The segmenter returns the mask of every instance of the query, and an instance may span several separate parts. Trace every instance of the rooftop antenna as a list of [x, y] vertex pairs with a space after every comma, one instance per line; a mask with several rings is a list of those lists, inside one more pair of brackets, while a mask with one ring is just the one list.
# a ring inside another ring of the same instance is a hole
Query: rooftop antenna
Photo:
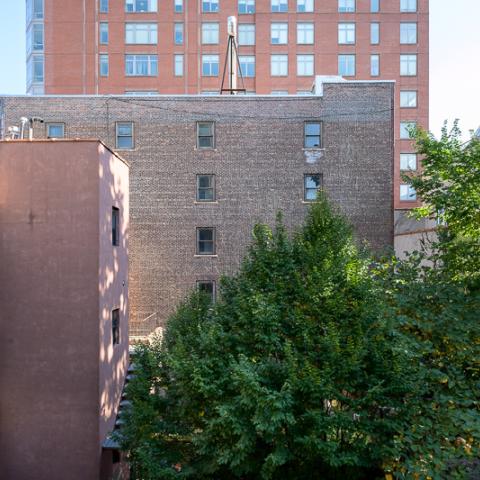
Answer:
[[[221, 90], [220, 94], [226, 93], [233, 95], [239, 92], [245, 93], [244, 83], [238, 56], [238, 52], [236, 43], [237, 25], [236, 17], [230, 16], [227, 21], [228, 40], [224, 66]], [[239, 73], [242, 85], [242, 88], [237, 88], [237, 68]], [[228, 88], [225, 88], [225, 79], [227, 71], [227, 64], [228, 66]]]

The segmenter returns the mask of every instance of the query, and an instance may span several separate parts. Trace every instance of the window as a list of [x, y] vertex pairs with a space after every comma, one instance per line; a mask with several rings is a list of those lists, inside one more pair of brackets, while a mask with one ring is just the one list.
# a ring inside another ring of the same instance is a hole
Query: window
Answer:
[[400, 107], [403, 108], [416, 108], [417, 106], [417, 91], [400, 91]]
[[133, 149], [133, 122], [116, 122], [116, 148], [121, 149]]
[[417, 168], [417, 155], [413, 153], [401, 153], [400, 156], [400, 169], [403, 170], [416, 170]]
[[26, 5], [26, 23], [27, 25], [33, 20], [43, 19], [44, 15], [43, 0], [27, 0]]
[[241, 71], [243, 77], [255, 77], [255, 56], [238, 56], [239, 60]]
[[409, 130], [416, 127], [416, 122], [400, 122], [400, 139], [410, 139], [410, 135]]
[[100, 13], [108, 13], [109, 7], [108, 0], [99, 0], [99, 9]]
[[197, 175], [197, 191], [196, 200], [199, 202], [213, 202], [216, 200], [215, 189], [215, 175], [210, 174], [208, 175]]
[[219, 44], [219, 23], [202, 23], [202, 44]]
[[344, 13], [348, 13], [355, 12], [355, 0], [338, 0], [338, 12]]
[[34, 55], [32, 56], [33, 62], [33, 82], [35, 83], [39, 83], [44, 81], [44, 56], [42, 55]]
[[338, 23], [338, 44], [355, 44], [355, 23]]
[[370, 75], [373, 76], [379, 76], [380, 74], [380, 57], [378, 54], [374, 54], [370, 56]]
[[99, 25], [99, 43], [102, 44], [108, 44], [109, 40], [108, 22], [101, 22]]
[[183, 11], [183, 0], [174, 0], [174, 12], [177, 13], [182, 13]]
[[380, 0], [370, 0], [370, 12], [373, 13], [378, 13], [380, 10]]
[[288, 40], [288, 23], [271, 23], [271, 44], [287, 44]]
[[304, 176], [304, 201], [314, 201], [317, 199], [317, 195], [322, 186], [322, 176], [319, 174], [309, 174]]
[[400, 44], [417, 44], [417, 23], [400, 23]]
[[198, 281], [197, 282], [197, 290], [201, 293], [207, 295], [212, 303], [215, 301], [215, 282], [210, 280], [200, 280]]
[[178, 54], [174, 55], [174, 75], [177, 76], [183, 76], [184, 72], [184, 55], [182, 54]]
[[33, 23], [28, 27], [27, 34], [27, 56], [32, 52], [42, 52], [44, 48], [44, 23]]
[[109, 58], [108, 54], [100, 54], [99, 57], [99, 70], [100, 76], [105, 77], [109, 76]]
[[305, 122], [304, 127], [304, 148], [321, 148], [321, 122]]
[[125, 44], [157, 44], [158, 31], [158, 27], [157, 23], [125, 23]]
[[125, 5], [125, 12], [157, 12], [157, 0], [126, 0]]
[[209, 121], [207, 122], [197, 122], [197, 148], [204, 149], [210, 149], [214, 148], [215, 144], [214, 139], [214, 122]]
[[255, 13], [255, 0], [239, 0], [238, 3], [238, 13], [243, 14], [251, 14]]
[[219, 72], [219, 55], [202, 55], [202, 76], [218, 76]]
[[157, 55], [125, 55], [125, 64], [126, 72], [125, 70], [127, 76], [156, 76], [158, 73], [158, 64]]
[[196, 250], [197, 255], [215, 255], [215, 228], [209, 227], [207, 228], [197, 228], [197, 252]]
[[112, 310], [112, 341], [113, 345], [119, 344], [120, 340], [120, 311], [119, 309], [116, 309]]
[[112, 207], [112, 245], [115, 246], [119, 246], [120, 228], [120, 212], [118, 208], [114, 207]]
[[238, 27], [238, 45], [255, 45], [255, 24], [239, 24]]
[[297, 0], [297, 12], [300, 13], [313, 12], [314, 10], [314, 0]]
[[378, 23], [371, 23], [370, 26], [370, 42], [372, 45], [379, 44], [380, 42], [380, 24]]
[[178, 45], [179, 45], [183, 44], [184, 38], [184, 24], [182, 23], [175, 23], [174, 26], [174, 43]]
[[63, 123], [48, 123], [47, 126], [47, 138], [64, 138], [64, 134], [65, 126]]
[[297, 76], [310, 76], [314, 75], [314, 55], [308, 54], [310, 55], [297, 55]]
[[271, 0], [271, 12], [287, 12], [288, 10], [288, 0]]
[[338, 74], [345, 76], [355, 76], [355, 55], [338, 55]]
[[288, 76], [288, 55], [271, 55], [271, 76]]
[[416, 193], [415, 189], [410, 185], [406, 184], [401, 184], [400, 187], [400, 200], [403, 201], [416, 201], [417, 196]]
[[416, 12], [417, 10], [417, 0], [400, 0], [400, 11], [403, 12]]
[[314, 44], [314, 23], [297, 23], [297, 44]]
[[400, 76], [417, 76], [417, 54], [404, 54], [400, 56]]
[[211, 12], [209, 13], [218, 12], [219, 10], [219, 0], [202, 0], [202, 12], [207, 13]]

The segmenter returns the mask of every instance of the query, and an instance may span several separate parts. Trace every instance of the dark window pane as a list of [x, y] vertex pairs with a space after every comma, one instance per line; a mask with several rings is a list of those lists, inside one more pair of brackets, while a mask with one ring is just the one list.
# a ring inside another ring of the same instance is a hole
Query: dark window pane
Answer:
[[120, 339], [120, 318], [119, 309], [116, 309], [112, 311], [112, 340], [114, 345], [119, 343]]
[[119, 209], [115, 207], [112, 207], [112, 245], [117, 246], [119, 245]]
[[199, 147], [205, 148], [206, 147], [213, 147], [213, 138], [211, 137], [199, 137]]
[[199, 176], [199, 187], [202, 188], [207, 188], [211, 187], [212, 180], [212, 176], [208, 175], [204, 175], [206, 176]]
[[214, 200], [213, 189], [209, 188], [210, 189], [203, 189], [199, 190], [198, 195], [198, 200], [205, 201], [210, 201]]
[[211, 229], [200, 229], [199, 232], [199, 240], [203, 241], [208, 240], [213, 240], [213, 230]]

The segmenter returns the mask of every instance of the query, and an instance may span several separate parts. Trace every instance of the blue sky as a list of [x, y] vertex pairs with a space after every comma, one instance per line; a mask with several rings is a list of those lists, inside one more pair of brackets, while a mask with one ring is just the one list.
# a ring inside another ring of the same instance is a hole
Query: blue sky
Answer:
[[[480, 126], [480, 0], [430, 0], [430, 130], [438, 136], [444, 120], [452, 121], [456, 118], [460, 118], [460, 126], [466, 137], [469, 130]], [[0, 0], [0, 44], [2, 48], [0, 55], [0, 94], [25, 94], [25, 0]]]

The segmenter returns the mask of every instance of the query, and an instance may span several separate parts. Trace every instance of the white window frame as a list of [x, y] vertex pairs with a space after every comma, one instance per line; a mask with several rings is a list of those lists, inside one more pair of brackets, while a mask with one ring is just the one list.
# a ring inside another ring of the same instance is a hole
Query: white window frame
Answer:
[[242, 55], [238, 57], [241, 69], [242, 75], [245, 78], [254, 78], [255, 76], [255, 71], [256, 67], [255, 62], [255, 56], [251, 55]]
[[182, 77], [184, 74], [184, 55], [182, 54], [175, 54], [174, 57], [174, 76], [178, 77]]
[[[157, 0], [148, 0], [148, 3], [147, 10], [142, 10], [138, 9], [138, 7], [137, 0], [125, 0], [125, 12], [128, 13], [156, 13], [158, 10]], [[129, 9], [130, 4], [131, 5], [131, 9]]]
[[288, 44], [288, 22], [272, 22], [270, 32], [271, 33], [270, 38], [272, 45], [284, 45]]
[[256, 9], [255, 2], [255, 0], [238, 0], [238, 13], [241, 14], [254, 14]]
[[[219, 61], [220, 63], [219, 55], [217, 54], [203, 54], [202, 57], [202, 76], [205, 77], [218, 77], [219, 73], [220, 65]], [[209, 73], [205, 74], [204, 71], [204, 67], [207, 66], [208, 64]], [[217, 65], [216, 69], [216, 73], [215, 74], [214, 67], [215, 63]]]
[[272, 54], [270, 60], [270, 70], [271, 76], [288, 76], [288, 54]]
[[400, 108], [417, 108], [418, 104], [418, 92], [415, 90], [401, 90], [400, 93]]
[[400, 76], [417, 76], [418, 64], [418, 59], [417, 54], [400, 54]]
[[[119, 149], [126, 150], [130, 150], [134, 149], [135, 144], [134, 141], [134, 123], [130, 121], [117, 121], [115, 125], [116, 125], [116, 134], [115, 138], [116, 142], [116, 148]], [[119, 132], [120, 127], [123, 126], [127, 126], [125, 125], [130, 125], [131, 132], [129, 135], [121, 134]], [[131, 138], [131, 144], [128, 146], [120, 146], [119, 143], [119, 138]]]
[[[46, 124], [46, 128], [47, 138], [65, 138], [65, 124], [60, 122], [51, 122], [53, 123], [48, 123]], [[51, 135], [51, 130], [49, 130], [53, 127], [60, 127], [61, 129], [61, 135]]]
[[[343, 76], [355, 76], [356, 72], [356, 58], [355, 54], [342, 54], [338, 55], [338, 75]], [[342, 73], [341, 64], [342, 66], [342, 60], [344, 60], [343, 64], [346, 68], [345, 69], [346, 73]], [[346, 67], [352, 67], [352, 62], [351, 64], [350, 62], [353, 58], [353, 71], [349, 70], [351, 69]]]
[[297, 54], [297, 76], [313, 76], [315, 71], [315, 58], [313, 54]]
[[[125, 44], [130, 45], [156, 45], [158, 42], [158, 23], [150, 22], [125, 22]], [[145, 42], [143, 38], [139, 38], [141, 35], [145, 35]]]
[[399, 196], [401, 201], [413, 202], [417, 200], [417, 197], [415, 189], [410, 185], [408, 184], [401, 184], [400, 187], [400, 194]]
[[400, 153], [400, 170], [403, 171], [416, 171], [417, 169], [417, 154], [415, 153]]
[[414, 121], [401, 121], [400, 123], [399, 138], [403, 140], [411, 140], [410, 136], [408, 132], [409, 128], [414, 127], [418, 124]]
[[370, 44], [373, 45], [378, 45], [380, 42], [380, 23], [376, 22], [372, 22], [371, 24], [370, 22]]
[[297, 13], [309, 13], [314, 11], [314, 0], [297, 0], [297, 10], [296, 8]]
[[[125, 54], [125, 76], [132, 77], [139, 76], [137, 77], [147, 76], [151, 76], [153, 77], [158, 75], [158, 56], [155, 54]], [[147, 73], [137, 73], [138, 71], [137, 66], [140, 60], [147, 60]], [[127, 64], [131, 61], [133, 68], [133, 73], [127, 73]]]
[[315, 35], [314, 28], [314, 22], [297, 22], [297, 44], [314, 44], [314, 39]]
[[271, 12], [274, 13], [284, 13], [288, 12], [288, 0], [271, 0]]
[[219, 22], [202, 22], [202, 44], [206, 45], [207, 44], [219, 44]]
[[400, 44], [417, 44], [418, 38], [418, 28], [416, 22], [400, 22]]
[[255, 45], [255, 39], [256, 31], [255, 24], [248, 24], [238, 24], [238, 45]]
[[355, 0], [338, 0], [338, 12], [341, 13], [354, 13], [356, 10]]
[[109, 41], [109, 26], [108, 22], [100, 22], [99, 25], [99, 44], [104, 45], [108, 45]]
[[184, 41], [184, 23], [182, 22], [175, 22], [174, 25], [174, 44], [177, 45], [183, 45]]
[[205, 13], [215, 13], [219, 12], [219, 0], [202, 0], [202, 12]]
[[378, 77], [380, 74], [380, 55], [378, 54], [371, 54], [370, 57], [370, 76], [374, 77]]
[[174, 13], [183, 13], [183, 0], [174, 0]]
[[99, 75], [102, 77], [108, 77], [109, 75], [109, 55], [104, 53], [100, 53], [102, 54], [99, 54]]
[[407, 12], [417, 12], [417, 0], [400, 0], [400, 12], [404, 13]]
[[342, 22], [338, 24], [338, 44], [343, 45], [343, 44], [347, 45], [351, 45], [355, 44], [356, 38], [356, 27], [355, 23], [348, 23]]

